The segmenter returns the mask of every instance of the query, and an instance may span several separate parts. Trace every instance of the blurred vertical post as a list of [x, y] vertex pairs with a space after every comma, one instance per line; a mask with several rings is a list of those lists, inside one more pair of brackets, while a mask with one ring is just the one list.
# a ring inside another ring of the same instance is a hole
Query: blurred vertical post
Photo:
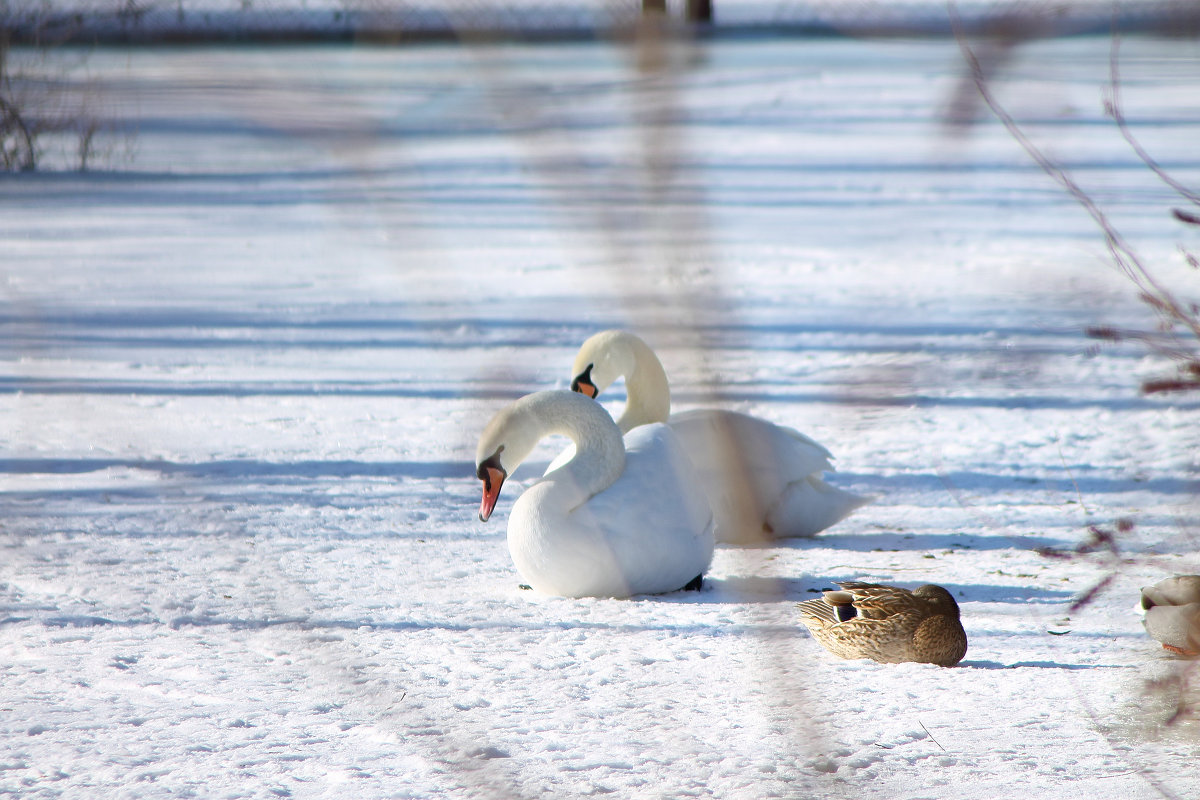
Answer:
[[[713, 18], [713, 0], [686, 0], [684, 13], [686, 22], [693, 22], [710, 23]], [[666, 0], [642, 0], [642, 12], [644, 16], [652, 13], [666, 15], [667, 11], [667, 5]]]
[[686, 0], [685, 13], [685, 18], [688, 23], [711, 23], [713, 19], [713, 4], [712, 0]]

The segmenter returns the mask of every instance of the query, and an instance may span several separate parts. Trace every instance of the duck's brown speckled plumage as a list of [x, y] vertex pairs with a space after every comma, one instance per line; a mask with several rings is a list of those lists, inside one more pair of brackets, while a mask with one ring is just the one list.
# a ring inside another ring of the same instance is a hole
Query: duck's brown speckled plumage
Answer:
[[960, 621], [958, 604], [945, 588], [928, 584], [912, 591], [898, 587], [850, 581], [838, 583], [840, 590], [825, 592], [823, 597], [799, 603], [802, 621], [816, 639], [834, 654], [846, 659], [867, 658], [884, 663], [919, 662], [950, 666], [958, 663], [967, 651], [967, 638]]

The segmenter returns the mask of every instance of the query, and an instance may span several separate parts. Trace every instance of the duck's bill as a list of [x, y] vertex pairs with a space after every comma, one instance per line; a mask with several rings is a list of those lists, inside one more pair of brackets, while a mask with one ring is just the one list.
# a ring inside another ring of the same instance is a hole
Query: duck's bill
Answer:
[[488, 467], [483, 470], [483, 492], [479, 515], [480, 521], [487, 521], [493, 512], [506, 476], [503, 470]]

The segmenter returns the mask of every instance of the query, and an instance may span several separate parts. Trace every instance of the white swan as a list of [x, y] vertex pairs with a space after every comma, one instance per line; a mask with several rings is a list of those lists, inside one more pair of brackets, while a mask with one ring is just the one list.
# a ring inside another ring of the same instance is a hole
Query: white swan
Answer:
[[714, 546], [712, 516], [688, 460], [670, 428], [664, 425], [645, 426], [625, 437], [601, 406], [571, 391], [561, 390], [529, 394], [500, 411], [486, 426], [477, 446], [477, 475], [484, 483], [479, 518], [486, 521], [494, 510], [503, 482], [544, 436], [562, 433], [575, 441], [575, 456], [534, 483], [514, 503], [508, 525], [508, 546], [517, 570], [530, 586], [544, 593], [573, 597], [589, 596], [622, 597], [699, 587], [699, 579], [711, 562]]
[[714, 515], [717, 541], [740, 544], [762, 543], [776, 538], [812, 536], [842, 519], [869, 499], [831, 486], [822, 479], [822, 472], [833, 470], [828, 449], [796, 431], [749, 415], [724, 410], [704, 409], [670, 415], [670, 391], [663, 366], [649, 346], [634, 334], [612, 329], [594, 335], [583, 344], [574, 363], [572, 389], [593, 398], [619, 378], [625, 377], [627, 396], [626, 408], [617, 422], [623, 432], [649, 423], [666, 422], [680, 439], [709, 498]]

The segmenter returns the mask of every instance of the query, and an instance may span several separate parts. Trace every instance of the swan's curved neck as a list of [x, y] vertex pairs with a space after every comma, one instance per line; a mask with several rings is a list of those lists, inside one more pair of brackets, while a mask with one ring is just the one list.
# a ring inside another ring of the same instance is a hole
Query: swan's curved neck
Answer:
[[[619, 429], [614, 424], [611, 430], [615, 437], [606, 436], [601, 439], [589, 435], [588, 429], [560, 430], [552, 432], [565, 434], [573, 440], [576, 449], [575, 456], [565, 464], [544, 476], [544, 480], [555, 483], [569, 512], [612, 485], [623, 474], [625, 463], [625, 452]], [[606, 413], [607, 421], [612, 422]]]
[[669, 416], [671, 400], [668, 380], [663, 366], [651, 348], [638, 338], [630, 337], [630, 345], [633, 355], [633, 367], [624, 374], [627, 392], [627, 404], [617, 423], [623, 433], [641, 425], [657, 422], [666, 422]]
[[575, 455], [569, 462], [547, 474], [543, 480], [554, 482], [568, 508], [572, 509], [610, 486], [623, 473], [625, 462], [624, 444], [620, 430], [600, 405], [588, 398], [568, 390], [539, 392], [522, 398], [497, 415], [489, 425], [480, 441], [478, 453], [492, 453], [502, 446], [501, 461], [509, 474], [523, 461], [541, 439], [554, 434], [566, 435], [575, 443]]

